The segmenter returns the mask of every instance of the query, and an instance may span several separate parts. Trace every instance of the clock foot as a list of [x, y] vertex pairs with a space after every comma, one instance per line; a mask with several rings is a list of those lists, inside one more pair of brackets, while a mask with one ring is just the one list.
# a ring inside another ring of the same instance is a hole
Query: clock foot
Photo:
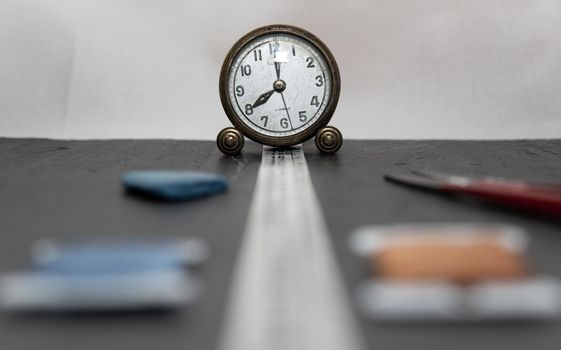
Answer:
[[231, 156], [239, 154], [244, 146], [244, 138], [242, 134], [236, 129], [232, 127], [227, 127], [220, 131], [218, 135], [216, 140], [218, 148], [226, 155]]
[[341, 147], [343, 142], [343, 138], [341, 132], [337, 128], [330, 126], [322, 128], [316, 133], [315, 139], [315, 143], [317, 147], [322, 153], [331, 154], [337, 152]]

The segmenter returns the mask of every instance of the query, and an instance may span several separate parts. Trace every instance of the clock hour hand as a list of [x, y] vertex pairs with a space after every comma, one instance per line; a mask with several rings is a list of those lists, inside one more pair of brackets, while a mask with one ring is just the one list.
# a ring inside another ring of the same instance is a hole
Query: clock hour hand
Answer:
[[258, 98], [254, 103], [252, 107], [255, 108], [266, 103], [271, 96], [275, 91], [276, 90], [272, 90], [265, 93], [261, 94]]

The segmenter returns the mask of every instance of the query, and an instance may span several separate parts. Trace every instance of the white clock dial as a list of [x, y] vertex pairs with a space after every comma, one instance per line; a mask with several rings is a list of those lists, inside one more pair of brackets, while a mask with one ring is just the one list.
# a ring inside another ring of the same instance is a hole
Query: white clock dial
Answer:
[[268, 136], [290, 136], [301, 132], [314, 124], [322, 114], [329, 102], [332, 82], [328, 66], [322, 54], [305, 40], [295, 35], [279, 33], [264, 35], [248, 43], [234, 58], [228, 74], [228, 98], [233, 109], [241, 121], [254, 131]]

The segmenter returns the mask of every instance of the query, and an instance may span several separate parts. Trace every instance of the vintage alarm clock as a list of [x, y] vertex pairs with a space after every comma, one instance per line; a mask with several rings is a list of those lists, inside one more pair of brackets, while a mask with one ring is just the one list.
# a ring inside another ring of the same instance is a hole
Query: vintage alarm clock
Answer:
[[227, 55], [221, 69], [219, 87], [222, 106], [234, 127], [225, 128], [217, 135], [217, 146], [226, 155], [237, 155], [243, 148], [245, 136], [259, 143], [275, 147], [288, 147], [304, 142], [315, 136], [315, 143], [319, 150], [325, 153], [334, 153], [342, 146], [342, 135], [338, 129], [327, 125], [335, 111], [340, 93], [340, 75], [336, 61], [327, 46], [314, 35], [300, 28], [287, 25], [270, 25], [253, 30], [237, 41]]

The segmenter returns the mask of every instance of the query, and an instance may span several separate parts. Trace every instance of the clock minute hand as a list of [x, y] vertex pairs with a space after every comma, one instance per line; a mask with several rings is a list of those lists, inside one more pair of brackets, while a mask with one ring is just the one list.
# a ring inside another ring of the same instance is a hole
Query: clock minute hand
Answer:
[[281, 67], [280, 62], [274, 62], [275, 66], [276, 73], [277, 79], [278, 80], [280, 80], [280, 73]]
[[288, 120], [290, 124], [291, 129], [293, 130], [294, 128], [292, 124], [291, 118], [288, 109], [284, 96], [285, 95], [281, 92], [280, 92], [282, 99], [285, 111], [286, 111], [288, 118]]
[[255, 108], [266, 103], [271, 96], [275, 91], [276, 90], [272, 90], [265, 93], [261, 94], [258, 98], [254, 103], [252, 107]]

